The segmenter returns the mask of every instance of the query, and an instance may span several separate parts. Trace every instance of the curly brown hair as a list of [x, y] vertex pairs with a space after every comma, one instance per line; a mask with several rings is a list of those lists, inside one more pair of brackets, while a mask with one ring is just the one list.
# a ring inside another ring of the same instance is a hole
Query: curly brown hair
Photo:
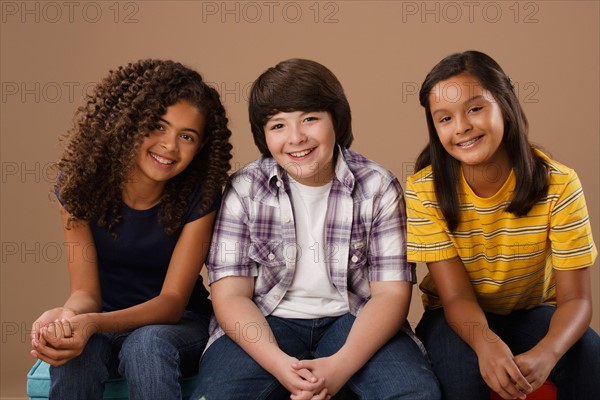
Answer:
[[148, 59], [129, 64], [110, 71], [108, 76], [101, 81], [87, 98], [87, 102], [77, 110], [73, 127], [63, 138], [67, 143], [62, 156], [56, 165], [60, 172], [56, 190], [58, 198], [65, 209], [76, 219], [97, 221], [98, 225], [111, 229], [121, 222], [122, 191], [139, 148], [145, 137], [155, 126], [168, 107], [181, 100], [185, 100], [202, 111], [206, 121], [204, 129], [204, 145], [185, 170], [168, 181], [160, 200], [159, 219], [166, 233], [171, 234], [180, 229], [191, 199], [200, 182], [203, 198], [199, 205], [199, 213], [205, 212], [220, 193], [228, 177], [232, 147], [229, 141], [231, 133], [227, 126], [228, 120], [218, 92], [204, 82], [200, 74], [174, 61]]

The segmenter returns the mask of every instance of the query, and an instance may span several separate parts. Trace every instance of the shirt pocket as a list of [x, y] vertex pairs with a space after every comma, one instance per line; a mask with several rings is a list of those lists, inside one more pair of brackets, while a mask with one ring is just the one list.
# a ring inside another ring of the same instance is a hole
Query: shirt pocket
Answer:
[[286, 263], [285, 261], [282, 241], [276, 240], [272, 241], [255, 241], [251, 242], [249, 250], [249, 257], [258, 264], [258, 267], [274, 268], [279, 267], [285, 267]]
[[271, 290], [281, 283], [286, 281], [286, 263], [283, 254], [283, 245], [282, 241], [255, 241], [250, 243], [249, 256], [257, 265], [257, 276], [255, 282], [254, 295], [260, 298], [269, 294]]

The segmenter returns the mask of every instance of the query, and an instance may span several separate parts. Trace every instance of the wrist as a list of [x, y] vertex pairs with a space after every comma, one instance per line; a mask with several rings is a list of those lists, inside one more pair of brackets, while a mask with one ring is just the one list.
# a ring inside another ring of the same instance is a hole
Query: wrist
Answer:
[[67, 306], [64, 306], [59, 308], [63, 313], [72, 314], [72, 316], [78, 315], [80, 313], [76, 311], [76, 310], [72, 308]]
[[94, 318], [94, 314], [88, 313], [78, 314], [73, 320], [79, 325], [78, 329], [81, 333], [83, 335], [88, 339], [94, 334], [101, 331], [98, 321]]
[[356, 355], [351, 353], [346, 347], [342, 347], [338, 352], [330, 356], [331, 362], [336, 366], [336, 370], [344, 375], [348, 379], [356, 373], [364, 364], [357, 359]]
[[537, 353], [541, 356], [546, 358], [550, 357], [551, 359], [550, 361], [553, 366], [558, 362], [563, 355], [563, 353], [550, 343], [547, 338], [543, 338], [529, 351]]
[[264, 358], [263, 360], [256, 360], [265, 370], [274, 376], [277, 380], [281, 382], [282, 375], [283, 371], [289, 369], [293, 363], [299, 361], [295, 358], [291, 357], [282, 351], [278, 351], [278, 353], [273, 356]]

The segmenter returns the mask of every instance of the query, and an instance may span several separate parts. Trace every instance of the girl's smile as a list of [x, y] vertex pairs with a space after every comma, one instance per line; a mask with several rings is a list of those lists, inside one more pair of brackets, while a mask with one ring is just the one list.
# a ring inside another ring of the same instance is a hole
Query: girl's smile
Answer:
[[484, 89], [476, 78], [469, 74], [464, 73], [452, 77], [435, 85], [429, 97], [431, 113], [438, 136], [446, 151], [463, 164], [473, 166], [496, 162], [498, 157], [502, 158], [504, 151], [502, 144], [504, 133], [504, 124], [501, 110], [496, 100], [488, 90]]
[[167, 166], [168, 165], [172, 165], [175, 161], [171, 159], [165, 158], [167, 157], [162, 157], [157, 154], [150, 152], [149, 151], [149, 155], [160, 164], [163, 165]]
[[203, 133], [205, 122], [203, 112], [196, 107], [185, 101], [180, 101], [168, 107], [165, 114], [161, 117], [153, 130], [148, 133], [141, 145], [133, 167], [130, 173], [130, 178], [124, 189], [126, 202], [135, 204], [135, 193], [147, 199], [158, 199], [167, 181], [182, 172], [191, 162], [203, 145]]
[[[493, 95], [472, 75], [467, 73], [463, 73], [439, 82], [432, 89], [429, 98], [432, 119], [440, 141], [445, 150], [454, 158], [459, 161], [467, 177], [480, 177], [480, 181], [468, 179], [470, 185], [475, 192], [487, 195], [493, 194], [501, 186], [511, 169], [510, 160], [503, 144], [504, 132], [504, 121], [501, 109]], [[486, 171], [491, 168], [501, 172], [499, 179], [492, 182], [487, 179]]]
[[135, 169], [138, 177], [142, 176], [148, 179], [160, 182], [165, 182], [179, 173], [187, 167], [201, 147], [204, 124], [204, 117], [202, 112], [196, 107], [185, 101], [179, 101], [168, 108], [155, 127], [145, 138], [138, 153], [144, 157], [138, 156]]

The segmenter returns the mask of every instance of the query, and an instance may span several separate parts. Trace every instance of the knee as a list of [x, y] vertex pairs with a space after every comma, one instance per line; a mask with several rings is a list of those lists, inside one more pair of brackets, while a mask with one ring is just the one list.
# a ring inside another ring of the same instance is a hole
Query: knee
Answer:
[[409, 381], [404, 380], [394, 383], [393, 387], [390, 387], [390, 392], [384, 388], [382, 392], [379, 388], [374, 390], [373, 393], [367, 394], [363, 391], [358, 391], [362, 396], [359, 398], [378, 399], [384, 398], [397, 399], [440, 400], [441, 398], [441, 391], [438, 382], [433, 373], [428, 372], [421, 376], [415, 376], [413, 380]]
[[165, 363], [169, 360], [178, 362], [179, 355], [176, 347], [162, 334], [162, 330], [160, 325], [156, 326], [146, 326], [137, 329], [130, 334], [123, 343], [119, 356], [121, 365], [134, 364]]
[[104, 336], [98, 335], [93, 335], [88, 341], [81, 354], [62, 365], [57, 367], [51, 366], [49, 370], [52, 382], [57, 382], [66, 379], [72, 381], [77, 379], [72, 377], [80, 377], [84, 376], [101, 381], [108, 379], [109, 372], [108, 367], [110, 361], [111, 353], [110, 344]]
[[442, 310], [430, 312], [435, 313], [424, 317], [417, 327], [416, 332], [419, 339], [423, 342], [432, 361], [441, 357], [450, 359], [453, 362], [458, 359], [464, 360], [465, 358], [470, 359], [476, 357], [476, 355], [463, 339], [461, 339], [447, 322]]
[[587, 374], [592, 374], [596, 376], [600, 375], [600, 353], [600, 336], [592, 329], [589, 327], [579, 341], [575, 343], [571, 349], [566, 353], [567, 365], [571, 368], [576, 367]]
[[420, 396], [419, 398], [430, 400], [440, 400], [441, 398], [441, 391], [438, 383], [437, 384], [437, 381], [433, 382], [429, 385], [419, 388], [420, 392]]

